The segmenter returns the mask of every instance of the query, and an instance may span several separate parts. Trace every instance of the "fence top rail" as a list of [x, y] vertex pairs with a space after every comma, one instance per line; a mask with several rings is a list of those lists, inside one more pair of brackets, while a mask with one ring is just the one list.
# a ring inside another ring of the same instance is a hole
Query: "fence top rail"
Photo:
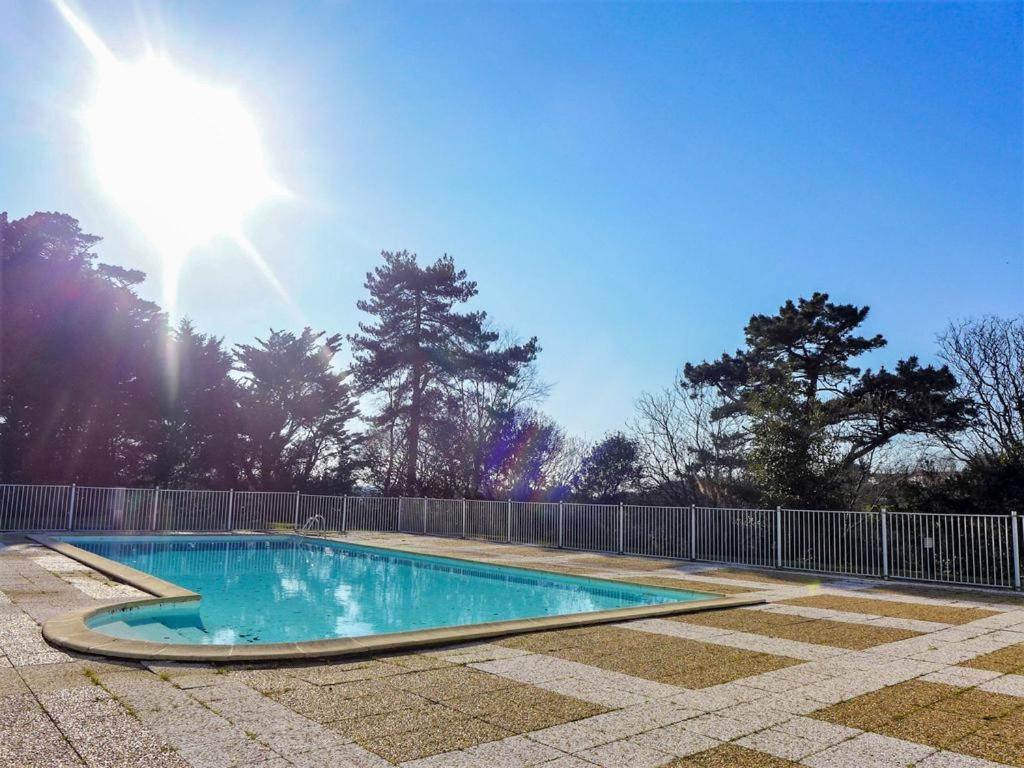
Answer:
[[[159, 489], [155, 487], [141, 487], [119, 486], [92, 486], [79, 485], [75, 486], [78, 491], [104, 491], [133, 492], [151, 492]], [[72, 486], [65, 486], [70, 488]]]
[[850, 510], [846, 509], [834, 510], [815, 509], [803, 508], [793, 508], [781, 507], [781, 512], [795, 512], [821, 514], [848, 514], [871, 515], [881, 515], [881, 510]]
[[[274, 496], [287, 496], [294, 497], [298, 491], [266, 491], [244, 490], [234, 490], [235, 494], [261, 495]], [[315, 494], [305, 494], [308, 495], [317, 495]]]
[[10, 488], [31, 488], [48, 489], [52, 488], [69, 489], [73, 486], [72, 485], [56, 484], [42, 484], [20, 483], [7, 483], [3, 484], [0, 484], [0, 490]]
[[889, 510], [832, 510], [780, 507], [776, 508], [744, 507], [717, 507], [698, 505], [681, 506], [631, 503], [609, 504], [575, 501], [546, 501], [499, 499], [445, 498], [426, 496], [390, 496], [356, 493], [343, 495], [306, 493], [295, 491], [267, 491], [240, 489], [173, 488], [126, 486], [103, 486], [66, 484], [0, 483], [0, 492], [31, 490], [46, 491], [69, 491], [73, 488], [81, 492], [120, 492], [205, 495], [229, 495], [293, 498], [297, 495], [309, 498], [362, 501], [395, 502], [410, 501], [460, 503], [504, 506], [510, 503], [515, 505], [553, 507], [562, 506], [573, 508], [577, 511], [587, 510], [600, 511], [624, 508], [635, 510], [667, 510], [685, 511], [692, 508], [699, 511], [733, 513], [772, 513], [778, 509], [783, 512], [816, 514], [877, 516], [883, 514], [895, 517], [923, 517], [968, 520], [1009, 520], [1014, 513], [986, 513]]
[[228, 494], [232, 492], [230, 490], [214, 489], [195, 489], [159, 488], [161, 493], [178, 494]]
[[1014, 512], [1001, 514], [995, 513], [974, 513], [964, 512], [956, 513], [934, 512], [902, 511], [887, 511], [888, 516], [929, 517], [933, 517], [968, 520], [984, 519], [1007, 520], [1012, 519]]
[[725, 512], [740, 512], [749, 513], [753, 512], [766, 513], [775, 513], [775, 508], [753, 508], [731, 507], [716, 507], [698, 506], [700, 505], [694, 507], [697, 510]]
[[688, 511], [690, 510], [690, 505], [675, 506], [671, 505], [643, 504], [624, 503], [623, 506], [626, 509], [655, 510]]

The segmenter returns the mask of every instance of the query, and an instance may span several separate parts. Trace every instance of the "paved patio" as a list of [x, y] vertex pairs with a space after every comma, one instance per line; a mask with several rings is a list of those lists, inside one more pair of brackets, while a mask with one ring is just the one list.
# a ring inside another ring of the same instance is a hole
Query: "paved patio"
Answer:
[[13, 766], [177, 766], [216, 767], [339, 766], [481, 767], [545, 765], [554, 768], [609, 766], [865, 768], [1024, 766], [1024, 602], [1019, 596], [802, 575], [434, 538], [365, 534], [351, 537], [359, 541], [509, 564], [730, 594], [755, 591], [770, 602], [757, 607], [514, 636], [492, 642], [349, 661], [286, 665], [142, 664], [68, 654], [42, 640], [39, 623], [69, 611], [141, 595], [41, 546], [10, 538], [0, 549], [0, 762]]

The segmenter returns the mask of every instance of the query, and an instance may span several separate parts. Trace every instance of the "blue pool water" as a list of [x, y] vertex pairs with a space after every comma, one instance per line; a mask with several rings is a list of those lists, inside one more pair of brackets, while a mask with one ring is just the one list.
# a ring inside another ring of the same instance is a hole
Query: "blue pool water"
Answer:
[[705, 599], [711, 596], [702, 593], [620, 584], [605, 581], [421, 555], [305, 537], [301, 536], [66, 536], [61, 540], [201, 594], [201, 601], [109, 613], [89, 620], [89, 627], [114, 636], [170, 643], [239, 644], [292, 642], [387, 633]]

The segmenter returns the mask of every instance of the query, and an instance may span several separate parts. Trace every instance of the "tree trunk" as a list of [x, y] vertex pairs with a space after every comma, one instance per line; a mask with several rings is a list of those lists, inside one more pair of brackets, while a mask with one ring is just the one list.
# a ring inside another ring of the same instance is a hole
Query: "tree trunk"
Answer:
[[414, 365], [408, 437], [408, 446], [405, 487], [407, 492], [415, 493], [417, 489], [417, 467], [421, 420], [421, 398], [419, 364]]
[[414, 329], [414, 340], [412, 374], [412, 388], [411, 395], [406, 474], [406, 492], [411, 493], [417, 492], [417, 468], [421, 421], [423, 364], [421, 351], [422, 329], [422, 299], [419, 291], [417, 291], [415, 308]]

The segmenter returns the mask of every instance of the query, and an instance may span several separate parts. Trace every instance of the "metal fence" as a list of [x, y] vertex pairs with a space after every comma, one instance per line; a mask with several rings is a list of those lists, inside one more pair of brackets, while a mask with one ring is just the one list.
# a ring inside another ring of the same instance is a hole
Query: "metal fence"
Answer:
[[310, 526], [323, 531], [363, 530], [466, 538], [569, 549], [695, 560], [834, 574], [1021, 589], [1021, 525], [1017, 514], [991, 515], [655, 506], [323, 495], [280, 492], [181, 490], [39, 485], [0, 485], [0, 531], [173, 531], [292, 530]]

